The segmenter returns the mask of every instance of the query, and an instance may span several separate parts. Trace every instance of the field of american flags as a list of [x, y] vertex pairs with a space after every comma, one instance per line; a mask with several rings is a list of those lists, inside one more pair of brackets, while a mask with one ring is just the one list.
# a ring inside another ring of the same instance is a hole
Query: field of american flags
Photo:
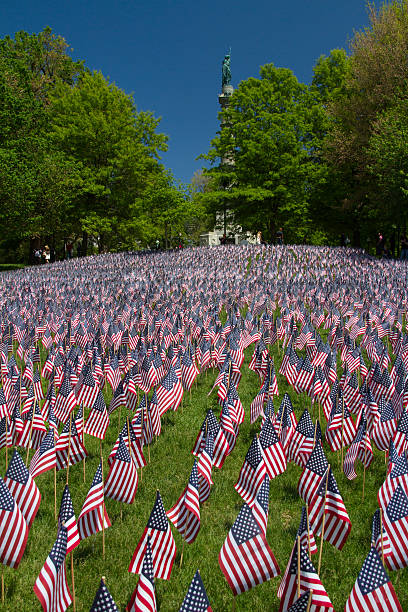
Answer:
[[[176, 412], [168, 410], [161, 417], [161, 435], [142, 448], [148, 465], [138, 472], [139, 481], [134, 503], [128, 506], [105, 497], [106, 509], [112, 524], [105, 532], [105, 560], [102, 559], [102, 532], [84, 539], [74, 551], [76, 609], [89, 611], [102, 575], [106, 577], [106, 583], [119, 609], [124, 609], [137, 583], [137, 577], [128, 572], [130, 560], [149, 518], [158, 488], [166, 511], [174, 505], [187, 485], [193, 463], [192, 449], [209, 407], [219, 419], [220, 409], [216, 389], [208, 396], [219, 373], [219, 368], [210, 368], [207, 373], [202, 371]], [[242, 376], [237, 390], [246, 414], [231, 454], [226, 457], [221, 470], [213, 467], [210, 497], [200, 506], [200, 530], [193, 544], [185, 544], [182, 567], [179, 567], [183, 539], [171, 524], [177, 552], [170, 580], [155, 579], [158, 610], [179, 610], [195, 571], [199, 569], [212, 609], [225, 610], [232, 606], [232, 594], [218, 564], [218, 554], [244, 502], [234, 488], [254, 436], [260, 432], [261, 418], [250, 425], [250, 405], [262, 386], [259, 375], [248, 368], [260, 337], [248, 321], [248, 336], [255, 339], [244, 349], [245, 359], [240, 369]], [[336, 611], [343, 608], [370, 548], [372, 517], [378, 506], [377, 493], [386, 475], [385, 456], [374, 447], [374, 458], [365, 475], [365, 495], [362, 503], [362, 463], [356, 467], [358, 477], [350, 482], [341, 471], [341, 451], [333, 453], [323, 438], [323, 448], [332, 469], [352, 524], [350, 535], [341, 553], [325, 541], [319, 575]], [[57, 526], [54, 516], [54, 471], [48, 471], [35, 478], [43, 499], [30, 531], [27, 545], [18, 570], [4, 567], [5, 609], [41, 609], [33, 591], [33, 585], [55, 541]], [[294, 543], [303, 505], [296, 488], [302, 470], [302, 465], [288, 464], [286, 471], [270, 481], [269, 517], [266, 537], [283, 575]], [[85, 433], [84, 444], [88, 453], [85, 463], [85, 483], [83, 461], [69, 468], [69, 486], [77, 520], [100, 460], [100, 441]], [[287, 391], [298, 421], [306, 405], [315, 424], [320, 402], [316, 400], [311, 408], [311, 398], [304, 393], [298, 395], [279, 370], [283, 358], [282, 337], [279, 343], [267, 344], [269, 355], [273, 357], [279, 393], [273, 400], [276, 413]], [[240, 260], [240, 250], [229, 249], [229, 258], [237, 254], [237, 273], [242, 268], [242, 284], [264, 283], [271, 271], [270, 250], [246, 250]], [[239, 595], [236, 601], [236, 610], [279, 610], [279, 601], [276, 596], [281, 575]], [[102, 444], [105, 479], [108, 473], [108, 457], [128, 414], [131, 420], [135, 414], [123, 405], [110, 414], [110, 423]], [[398, 572], [388, 571], [403, 609], [408, 607], [407, 569]], [[242, 323], [246, 323], [247, 312], [255, 312], [258, 318], [263, 315], [263, 304], [240, 304]], [[228, 266], [223, 280], [221, 267], [213, 274], [222, 289], [230, 291], [233, 284]], [[66, 470], [57, 471], [57, 503], [58, 507], [66, 484]], [[228, 324], [230, 303], [221, 300], [218, 305], [221, 326]], [[108, 407], [112, 397], [111, 384], [105, 384], [103, 394]], [[337, 353], [337, 375], [339, 380], [343, 371], [340, 349]], [[323, 341], [327, 340], [331, 330], [321, 325], [318, 331]], [[17, 368], [24, 370], [26, 355], [16, 356]], [[38, 345], [42, 366], [48, 352], [39, 341]], [[280, 435], [291, 426], [282, 420], [282, 425], [275, 428]], [[13, 352], [17, 353], [24, 340], [22, 335], [20, 341], [14, 339]], [[1, 452], [1, 475], [5, 474], [5, 448]], [[295, 347], [298, 357], [306, 357], [306, 348]], [[153, 308], [158, 296], [154, 292], [146, 310]], [[321, 427], [324, 436], [326, 422], [320, 406]], [[279, 306], [273, 313], [275, 319], [285, 309]], [[24, 448], [18, 448], [24, 461], [26, 452]], [[368, 365], [367, 350], [361, 352]], [[44, 393], [50, 380], [43, 380]], [[302, 328], [301, 313], [298, 320], [298, 329]], [[71, 567], [67, 561], [68, 582]], [[201, 260], [207, 251], [199, 251]], [[85, 408], [86, 418], [90, 408]]]

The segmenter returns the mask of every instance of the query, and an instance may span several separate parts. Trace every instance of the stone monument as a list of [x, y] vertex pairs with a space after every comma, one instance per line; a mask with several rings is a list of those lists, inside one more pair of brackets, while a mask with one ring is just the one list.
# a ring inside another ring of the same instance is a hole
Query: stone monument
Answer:
[[[222, 244], [221, 240], [224, 234], [230, 238], [233, 236], [234, 244], [239, 244], [244, 241], [251, 242], [251, 235], [243, 233], [241, 228], [235, 224], [232, 212], [228, 210], [225, 203], [224, 209], [216, 214], [216, 227], [210, 232], [200, 235], [200, 245], [214, 246]], [[234, 90], [231, 84], [231, 50], [224, 57], [222, 64], [222, 71], [221, 92], [218, 97], [218, 100], [222, 111], [227, 107]], [[221, 159], [221, 164], [226, 165], [234, 165], [234, 160], [232, 156], [228, 156]]]

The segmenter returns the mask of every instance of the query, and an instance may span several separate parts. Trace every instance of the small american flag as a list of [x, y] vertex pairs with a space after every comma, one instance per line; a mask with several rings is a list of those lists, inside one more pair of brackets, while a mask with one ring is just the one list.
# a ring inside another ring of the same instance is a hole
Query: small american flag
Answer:
[[60, 525], [64, 525], [67, 531], [67, 548], [66, 555], [78, 546], [80, 542], [80, 538], [72, 501], [68, 485], [66, 485], [63, 492], [58, 519]]
[[374, 612], [402, 612], [402, 608], [399, 602], [392, 584], [390, 581], [382, 563], [381, 558], [376, 549], [372, 547], [365, 560], [345, 606], [345, 612], [367, 611]]
[[42, 441], [40, 448], [36, 451], [31, 460], [29, 470], [32, 477], [35, 478], [46, 471], [56, 467], [56, 456], [54, 438], [54, 431], [50, 429], [45, 437]]
[[41, 494], [37, 486], [20, 456], [18, 452], [15, 450], [4, 478], [4, 482], [10, 491], [18, 505], [27, 523], [28, 528], [30, 528], [39, 508], [41, 500]]
[[270, 480], [268, 475], [266, 474], [261, 486], [255, 499], [255, 502], [252, 509], [253, 515], [266, 538], [267, 523], [268, 519], [269, 507], [269, 488]]
[[28, 534], [28, 526], [20, 509], [9, 490], [2, 479], [0, 477], [0, 562], [11, 567], [16, 569], [20, 562], [26, 546]]
[[187, 543], [193, 543], [197, 536], [200, 528], [200, 506], [198, 484], [198, 473], [195, 459], [187, 486], [176, 503], [171, 509], [167, 511], [167, 515]]
[[140, 574], [139, 581], [126, 608], [127, 612], [157, 612], [154, 579], [154, 573], [151, 547], [149, 536], [147, 539], [146, 549], [143, 561], [142, 569]]
[[110, 520], [105, 507], [104, 500], [104, 495], [102, 473], [102, 464], [100, 463], [95, 474], [93, 481], [86, 498], [79, 516], [77, 524], [81, 540], [101, 531], [104, 527], [105, 529], [111, 526]]
[[[333, 606], [323, 585], [312, 563], [309, 558], [305, 548], [301, 544], [300, 549], [300, 593], [302, 594], [306, 591], [313, 590], [312, 603], [312, 610], [318, 610], [321, 612], [324, 610], [334, 610]], [[295, 543], [287, 569], [279, 589], [281, 596], [281, 602], [279, 612], [287, 611], [295, 602], [297, 598], [298, 580], [298, 547], [296, 541]]]
[[190, 585], [186, 595], [178, 612], [212, 612], [212, 609], [210, 605], [209, 600], [204, 587], [201, 576], [198, 570], [197, 570]]
[[310, 503], [310, 502], [318, 489], [323, 477], [326, 473], [328, 466], [328, 462], [325, 455], [320, 441], [318, 441], [308, 460], [299, 480], [298, 487], [299, 495], [306, 503]]
[[119, 609], [114, 601], [112, 596], [109, 591], [105, 583], [102, 577], [100, 585], [97, 591], [92, 605], [89, 612], [119, 612]]
[[238, 481], [235, 485], [235, 489], [242, 498], [247, 503], [252, 507], [254, 503], [257, 494], [266, 474], [266, 467], [257, 435], [254, 437], [247, 453], [239, 475]]
[[105, 496], [116, 500], [123, 503], [132, 504], [136, 494], [138, 483], [137, 469], [121, 436], [120, 435], [118, 449], [114, 457], [107, 477], [104, 486]]
[[149, 536], [152, 549], [152, 553], [154, 572], [155, 577], [169, 580], [172, 568], [176, 555], [176, 547], [169, 523], [159, 491], [157, 491], [156, 500], [146, 527], [132, 557], [128, 571], [131, 573], [140, 573], [142, 566], [147, 543], [147, 537]]
[[389, 502], [385, 510], [383, 517], [383, 523], [391, 544], [391, 554], [386, 557], [386, 563], [388, 568], [395, 570], [408, 566], [408, 497], [400, 485], [398, 485]]
[[65, 560], [67, 547], [67, 531], [65, 527], [61, 526], [58, 533], [57, 538], [49, 555], [34, 585], [34, 591], [43, 608], [44, 612], [56, 611], [63, 612], [69, 607], [72, 602], [72, 598], [67, 581]]
[[249, 590], [255, 586], [273, 578], [280, 573], [278, 564], [265, 538], [263, 531], [256, 521], [249, 506], [244, 503], [219, 553], [219, 565], [232, 591], [236, 595]]

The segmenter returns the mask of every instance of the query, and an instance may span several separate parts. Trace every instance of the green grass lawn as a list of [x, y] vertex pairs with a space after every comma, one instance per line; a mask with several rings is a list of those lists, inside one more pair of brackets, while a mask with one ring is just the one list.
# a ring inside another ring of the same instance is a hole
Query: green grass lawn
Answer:
[[[127, 507], [107, 498], [106, 506], [113, 526], [105, 531], [106, 555], [102, 560], [102, 533], [82, 541], [74, 552], [76, 607], [78, 611], [89, 611], [102, 574], [106, 577], [106, 583], [120, 610], [124, 609], [139, 578], [127, 572], [131, 557], [146, 524], [155, 500], [156, 489], [160, 490], [166, 511], [173, 505], [186, 485], [194, 461], [190, 451], [209, 406], [220, 416], [215, 392], [207, 398], [215, 377], [215, 372], [210, 372], [207, 377], [202, 373], [191, 395], [187, 394], [177, 413], [166, 413], [162, 420], [162, 435], [150, 448], [151, 462], [144, 468], [134, 503]], [[254, 434], [260, 430], [260, 420], [251, 426], [249, 422], [249, 405], [259, 389], [259, 377], [247, 368], [254, 346], [246, 350], [246, 358], [242, 368], [243, 376], [238, 391], [246, 411], [246, 418], [241, 427], [237, 444], [221, 470], [213, 469], [214, 484], [209, 499], [201, 508], [201, 529], [195, 543], [185, 546], [183, 564], [179, 567], [182, 539], [172, 526], [177, 548], [177, 556], [170, 581], [156, 580], [156, 593], [159, 611], [168, 612], [178, 611], [194, 572], [199, 568], [213, 611], [231, 610], [233, 596], [218, 565], [218, 553], [243, 502], [233, 487]], [[351, 483], [341, 474], [339, 453], [333, 454], [325, 443], [325, 450], [352, 521], [352, 529], [348, 540], [341, 553], [325, 541], [320, 577], [337, 611], [343, 609], [370, 545], [372, 515], [377, 507], [377, 492], [385, 477], [384, 454], [376, 451], [374, 460], [366, 474], [365, 498], [362, 502], [362, 465], [357, 469], [359, 477]], [[4, 567], [6, 601], [0, 610], [21, 611], [41, 610], [33, 591], [34, 582], [55, 540], [53, 471], [36, 478], [42, 494], [41, 506], [31, 529], [26, 550], [18, 571]], [[283, 575], [293, 544], [303, 503], [297, 492], [297, 483], [302, 469], [290, 463], [286, 472], [271, 482], [267, 539], [278, 561]], [[89, 453], [84, 483], [82, 463], [70, 468], [69, 481], [75, 512], [78, 516], [99, 462], [99, 441], [86, 435], [86, 447]], [[276, 595], [280, 580], [280, 576], [236, 598], [236, 611], [279, 610], [279, 601]], [[408, 573], [407, 569], [390, 573], [403, 609], [408, 611]], [[275, 411], [286, 390], [290, 394], [298, 419], [305, 406], [303, 397], [298, 396], [277, 373], [280, 395], [275, 402]], [[119, 414], [114, 412], [103, 446], [104, 464], [118, 434]], [[57, 497], [59, 506], [66, 478], [65, 471], [57, 473]], [[272, 350], [277, 370], [281, 360], [276, 344]], [[5, 451], [1, 450], [0, 473], [5, 473]], [[127, 415], [122, 407], [121, 425]], [[311, 559], [317, 565], [317, 554]], [[69, 580], [70, 565], [67, 560]]]

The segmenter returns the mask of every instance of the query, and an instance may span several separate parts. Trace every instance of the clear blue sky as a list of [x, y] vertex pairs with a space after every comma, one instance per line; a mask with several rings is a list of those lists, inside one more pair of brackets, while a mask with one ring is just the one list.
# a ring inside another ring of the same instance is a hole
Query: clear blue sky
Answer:
[[334, 48], [347, 47], [354, 30], [364, 28], [368, 23], [364, 0], [293, 0], [288, 2], [276, 0], [231, 0], [227, 1], [201, 0], [97, 0], [18, 0], [4, 1], [0, 9], [0, 37], [22, 30], [39, 33], [47, 24], [57, 33], [63, 36], [73, 49], [72, 55], [78, 59], [84, 59], [87, 66], [100, 71], [128, 93], [133, 93], [138, 110], [150, 110], [162, 118], [160, 130], [169, 136], [169, 150], [163, 157], [163, 161], [179, 180], [189, 182], [195, 170], [204, 165], [195, 157], [208, 151], [210, 141], [218, 128], [218, 94], [220, 89], [222, 60], [228, 49], [232, 48], [231, 64], [232, 84], [236, 87], [241, 80], [259, 75], [259, 66], [272, 62], [277, 66], [291, 68], [299, 80], [307, 83], [311, 81], [313, 67], [318, 57]]

